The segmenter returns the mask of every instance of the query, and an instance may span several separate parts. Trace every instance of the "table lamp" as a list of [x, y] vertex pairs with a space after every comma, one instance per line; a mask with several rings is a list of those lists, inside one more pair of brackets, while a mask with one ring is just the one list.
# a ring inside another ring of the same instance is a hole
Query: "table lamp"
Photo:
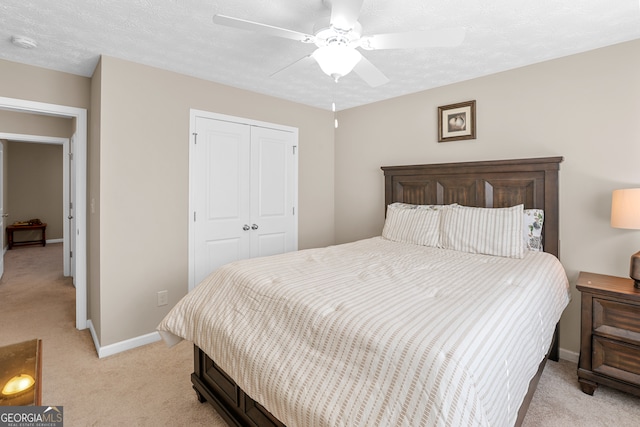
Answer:
[[[611, 219], [611, 226], [616, 228], [635, 229], [640, 229], [640, 188], [635, 188], [631, 189], [626, 189], [614, 190], [612, 196]], [[640, 289], [640, 251], [631, 256], [630, 265], [630, 277], [634, 280], [635, 288]]]

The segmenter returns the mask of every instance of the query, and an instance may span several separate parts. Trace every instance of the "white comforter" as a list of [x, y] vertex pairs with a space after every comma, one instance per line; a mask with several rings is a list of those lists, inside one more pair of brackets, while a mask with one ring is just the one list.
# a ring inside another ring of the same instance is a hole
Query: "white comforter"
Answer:
[[289, 427], [335, 426], [512, 426], [529, 384], [550, 345], [556, 323], [569, 300], [567, 277], [558, 259], [545, 253], [529, 252], [523, 260], [472, 254], [392, 242], [379, 237], [347, 244], [237, 262], [218, 269], [175, 306], [158, 328], [167, 339], [171, 334], [196, 343], [253, 398]]

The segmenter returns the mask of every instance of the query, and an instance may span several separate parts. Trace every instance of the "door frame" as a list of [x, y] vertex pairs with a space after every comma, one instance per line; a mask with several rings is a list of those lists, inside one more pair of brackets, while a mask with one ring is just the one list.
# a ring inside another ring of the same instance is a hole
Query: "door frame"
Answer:
[[[70, 197], [69, 190], [70, 172], [69, 150], [70, 138], [44, 136], [25, 134], [17, 134], [0, 132], [0, 139], [10, 140], [15, 142], [60, 145], [63, 147], [63, 219], [70, 215], [69, 209]], [[70, 233], [69, 221], [63, 221], [63, 275], [72, 277], [75, 285], [75, 272], [71, 268], [71, 263], [68, 255], [72, 249], [69, 245], [71, 244], [69, 232]]]
[[[196, 167], [196, 151], [194, 146], [196, 142], [196, 120], [198, 117], [247, 125], [286, 131], [294, 133], [297, 147], [299, 147], [298, 128], [289, 126], [260, 121], [195, 109], [190, 109], [189, 140], [189, 195], [188, 228], [188, 292], [194, 289], [197, 284], [195, 280], [195, 228], [194, 219], [196, 203], [195, 197]], [[296, 217], [297, 215], [297, 194], [298, 190], [296, 182], [295, 195], [296, 193]], [[298, 170], [296, 166], [296, 181], [297, 183]], [[297, 238], [297, 226], [296, 228], [296, 240]]]
[[75, 119], [74, 146], [73, 161], [75, 162], [74, 175], [76, 184], [74, 197], [75, 201], [75, 230], [69, 230], [76, 234], [74, 252], [75, 262], [76, 314], [76, 328], [82, 330], [87, 328], [87, 239], [86, 235], [87, 177], [86, 169], [87, 153], [87, 110], [82, 108], [24, 100], [14, 98], [0, 97], [0, 110], [37, 114]]

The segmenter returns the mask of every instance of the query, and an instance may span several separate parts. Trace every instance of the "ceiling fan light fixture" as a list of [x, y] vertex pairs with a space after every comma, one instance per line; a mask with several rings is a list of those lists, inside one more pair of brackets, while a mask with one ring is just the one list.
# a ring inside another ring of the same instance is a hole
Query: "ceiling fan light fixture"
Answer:
[[343, 45], [338, 44], [323, 46], [316, 49], [312, 55], [319, 65], [323, 72], [336, 80], [350, 73], [358, 63], [362, 57], [359, 51], [354, 48]]

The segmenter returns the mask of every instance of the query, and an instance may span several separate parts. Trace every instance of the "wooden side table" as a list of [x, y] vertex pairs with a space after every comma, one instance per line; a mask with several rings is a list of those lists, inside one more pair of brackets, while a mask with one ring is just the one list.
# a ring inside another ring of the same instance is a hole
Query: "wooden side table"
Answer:
[[[41, 224], [25, 225], [10, 225], [6, 227], [7, 238], [8, 242], [8, 249], [10, 250], [13, 246], [24, 245], [31, 245], [40, 244], [45, 247], [46, 243], [46, 222]], [[41, 231], [41, 239], [25, 241], [20, 241], [18, 242], [14, 241], [14, 233], [17, 231], [32, 231], [30, 230]]]
[[640, 396], [640, 289], [635, 289], [633, 279], [581, 272], [578, 279], [577, 288], [581, 293], [581, 344], [578, 371], [578, 379], [583, 392], [593, 395], [598, 385], [602, 384]]

